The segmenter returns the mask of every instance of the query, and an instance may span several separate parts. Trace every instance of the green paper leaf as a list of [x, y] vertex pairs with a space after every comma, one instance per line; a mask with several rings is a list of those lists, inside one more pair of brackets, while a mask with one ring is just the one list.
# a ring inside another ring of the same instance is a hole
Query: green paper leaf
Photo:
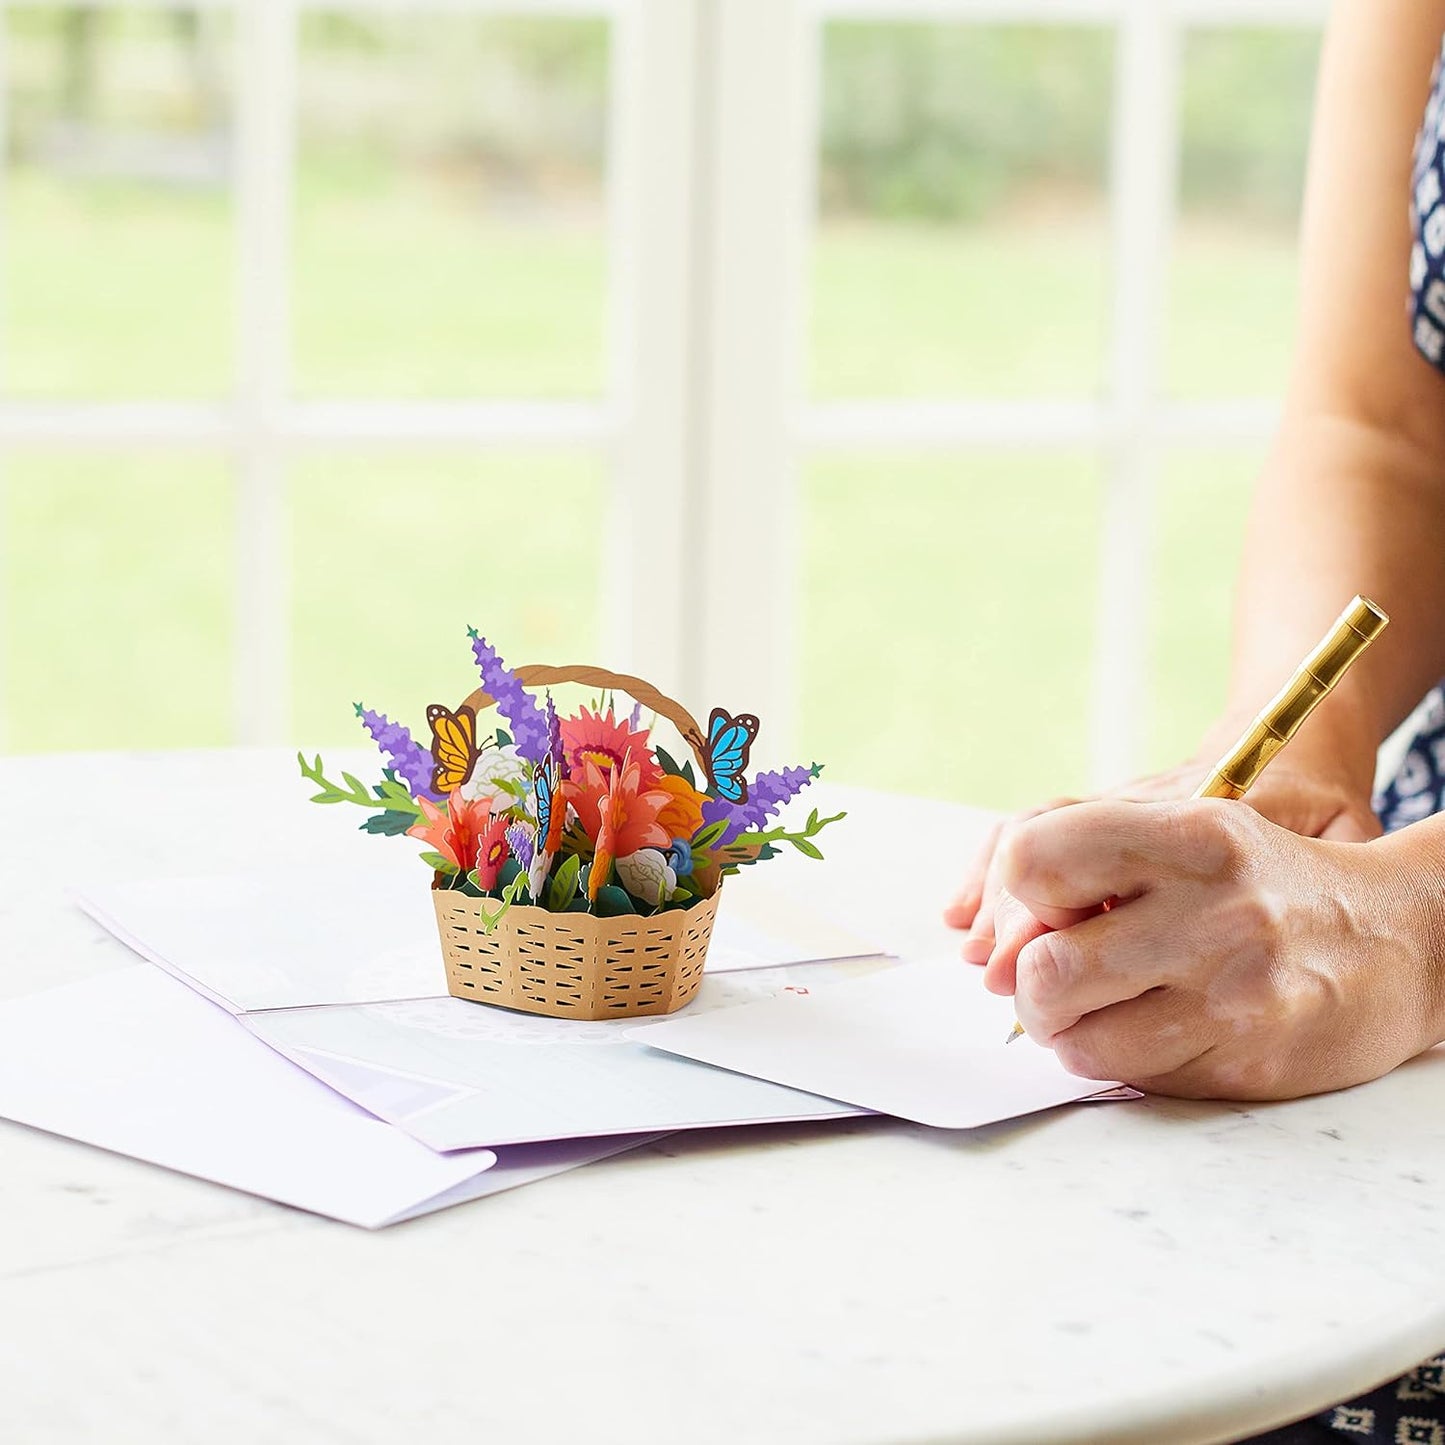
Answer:
[[419, 855], [422, 862], [434, 871], [449, 875], [455, 875], [456, 871], [455, 866], [443, 855], [436, 851], [426, 850]]
[[701, 829], [696, 833], [691, 841], [691, 847], [694, 852], [707, 849], [720, 840], [726, 830], [727, 825], [726, 820], [720, 820]]
[[606, 917], [624, 916], [637, 914], [639, 910], [625, 890], [615, 884], [608, 884], [599, 889], [593, 907], [597, 916]]
[[511, 734], [503, 728], [498, 727], [495, 734], [497, 745], [501, 747], [512, 745], [513, 740]]
[[478, 911], [484, 932], [490, 934], [515, 903], [525, 888], [526, 878], [520, 871], [500, 893], [501, 903], [495, 910], [488, 910], [484, 905]]
[[374, 835], [389, 836], [405, 835], [415, 823], [415, 814], [393, 810], [388, 810], [374, 815], [363, 822], [360, 826], [362, 830]]
[[317, 755], [313, 763], [308, 763], [303, 753], [298, 752], [297, 759], [302, 775], [320, 788], [311, 801], [324, 804], [351, 803], [373, 809], [381, 801], [387, 811], [404, 812], [414, 818], [420, 814], [420, 806], [411, 796], [407, 787], [388, 770], [383, 781], [369, 789], [350, 773], [342, 773], [344, 786], [334, 783], [325, 776], [321, 756]]
[[695, 788], [699, 784], [690, 762], [680, 763], [663, 747], [655, 747], [654, 751], [657, 755], [657, 762], [662, 763], [662, 772], [671, 773], [673, 777], [683, 777], [688, 783], [689, 788]]
[[567, 911], [578, 893], [581, 863], [577, 854], [570, 854], [558, 865], [546, 893], [546, 905], [551, 911], [558, 912]]

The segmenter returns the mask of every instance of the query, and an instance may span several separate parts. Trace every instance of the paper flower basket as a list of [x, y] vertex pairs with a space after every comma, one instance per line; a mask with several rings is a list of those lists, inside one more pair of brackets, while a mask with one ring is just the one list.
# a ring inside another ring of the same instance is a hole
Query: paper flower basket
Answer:
[[[648, 917], [555, 913], [537, 906], [513, 905], [488, 932], [480, 912], [496, 913], [497, 903], [433, 887], [433, 897], [450, 995], [553, 1017], [587, 1020], [672, 1013], [688, 1003], [699, 987], [720, 895], [720, 879], [711, 895], [692, 908]], [[707, 770], [701, 729], [682, 706], [640, 679], [591, 667], [528, 666], [517, 669], [516, 678], [527, 687], [571, 682], [625, 694], [672, 722], [693, 750], [699, 766]], [[462, 704], [479, 717], [495, 700], [479, 687]]]
[[[382, 781], [369, 787], [348, 773], [337, 785], [324, 775], [321, 759], [299, 758], [303, 775], [318, 785], [317, 803], [353, 802], [377, 811], [361, 826], [374, 833], [419, 837], [430, 846], [422, 858], [434, 869], [432, 895], [448, 989], [457, 998], [565, 1019], [590, 1020], [672, 1013], [690, 1002], [700, 985], [724, 877], [790, 847], [820, 859], [813, 838], [837, 818], [819, 818], [816, 808], [802, 827], [789, 830], [775, 815], [818, 775], [817, 765], [746, 776], [759, 719], [714, 708], [705, 731], [685, 708], [642, 679], [588, 666], [507, 668], [486, 640], [471, 633], [483, 684], [454, 709], [436, 703], [426, 710], [432, 746], [424, 749], [405, 727], [357, 704], [357, 713], [388, 759]], [[559, 718], [550, 689], [565, 683], [597, 689], [595, 706]], [[674, 727], [693, 755], [681, 765], [650, 737], [659, 718]], [[630, 717], [614, 715], [619, 693], [636, 703]], [[506, 723], [489, 732], [481, 721], [493, 707]]]

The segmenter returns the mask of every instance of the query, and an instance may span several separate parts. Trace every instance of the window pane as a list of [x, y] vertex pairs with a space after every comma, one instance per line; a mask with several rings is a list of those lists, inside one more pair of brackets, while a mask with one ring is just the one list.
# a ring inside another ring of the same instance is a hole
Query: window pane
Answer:
[[1184, 61], [1180, 217], [1174, 244], [1166, 377], [1170, 391], [1179, 396], [1274, 395], [1283, 391], [1292, 342], [1297, 298], [1296, 238], [1309, 130], [1318, 36], [1312, 31], [1247, 28], [1190, 31]]
[[1192, 754], [1223, 705], [1230, 649], [1232, 596], [1249, 501], [1262, 456], [1236, 453], [1190, 452], [1167, 460], [1156, 499], [1156, 544], [1153, 571], [1151, 706], [1147, 765], [1151, 770], [1175, 765]]
[[809, 386], [819, 396], [1090, 394], [1101, 388], [1107, 315], [1107, 241], [1105, 191], [1112, 57], [1109, 33], [1101, 28], [835, 22], [824, 26], [819, 219], [813, 255]]
[[1097, 465], [1087, 458], [976, 454], [940, 457], [865, 456], [814, 460], [804, 479], [803, 635], [801, 737], [835, 779], [1010, 808], [1083, 787], [1087, 765], [1087, 720], [1095, 614], [1100, 487]]
[[222, 462], [192, 458], [68, 456], [8, 459], [5, 466], [4, 657], [9, 746], [18, 751], [207, 745], [230, 741], [232, 661], [231, 482]]
[[477, 684], [466, 629], [475, 625], [511, 663], [602, 661], [603, 620], [599, 615], [601, 545], [605, 534], [606, 480], [601, 464], [590, 456], [409, 457], [349, 455], [301, 460], [292, 468], [295, 735], [306, 747], [358, 741], [351, 705], [357, 699], [421, 729], [427, 703], [459, 700]]
[[215, 12], [71, 6], [14, 8], [7, 13], [6, 170], [0, 196], [4, 217], [1, 385], [12, 394], [47, 397], [188, 396], [225, 393], [230, 389], [233, 311], [230, 171], [231, 43], [229, 21]]
[[416, 15], [311, 15], [303, 28], [295, 298], [297, 388], [305, 393], [409, 396], [598, 394], [605, 380], [606, 255], [603, 208], [608, 33], [604, 22], [587, 19], [501, 19], [427, 13]]

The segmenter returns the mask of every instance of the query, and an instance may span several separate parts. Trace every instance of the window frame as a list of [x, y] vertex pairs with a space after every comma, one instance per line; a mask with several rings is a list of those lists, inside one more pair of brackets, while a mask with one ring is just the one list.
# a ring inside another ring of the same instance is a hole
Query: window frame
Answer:
[[[30, 450], [193, 449], [230, 456], [236, 480], [234, 595], [238, 617], [232, 708], [236, 742], [283, 742], [289, 727], [288, 461], [315, 448], [574, 449], [605, 457], [614, 477], [603, 611], [610, 659], [683, 693], [761, 712], [780, 748], [794, 734], [799, 558], [798, 472], [808, 456], [829, 452], [993, 447], [1096, 450], [1107, 463], [1089, 749], [1091, 780], [1112, 782], [1140, 765], [1147, 672], [1153, 489], [1165, 448], [1265, 442], [1277, 419], [1276, 404], [1251, 398], [1175, 402], [1160, 389], [1170, 244], [1176, 217], [1182, 46], [1191, 27], [1322, 25], [1329, 0], [422, 0], [198, 0], [235, 16], [238, 65], [235, 190], [237, 335], [234, 395], [209, 401], [37, 402], [0, 397], [0, 507], [7, 455]], [[598, 400], [299, 400], [291, 392], [291, 260], [299, 21], [306, 9], [607, 17], [612, 27], [608, 128], [609, 390]], [[817, 90], [823, 24], [834, 19], [1108, 25], [1116, 32], [1110, 172], [1111, 311], [1106, 393], [1097, 400], [811, 400], [801, 387], [807, 268], [816, 208]], [[650, 544], [645, 575], [628, 550], [645, 525]], [[0, 0], [0, 74], [5, 68], [5, 15], [19, 0]], [[0, 654], [0, 748], [3, 744], [5, 658]], [[64, 8], [61, 0], [25, 0], [26, 8]]]

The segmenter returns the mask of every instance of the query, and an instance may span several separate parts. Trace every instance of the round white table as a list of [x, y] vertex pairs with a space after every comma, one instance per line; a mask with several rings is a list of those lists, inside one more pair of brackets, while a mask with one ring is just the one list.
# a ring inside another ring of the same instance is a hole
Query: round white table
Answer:
[[[675, 1442], [1168, 1442], [1225, 1441], [1302, 1414], [1398, 1373], [1445, 1346], [1445, 1058], [1437, 1051], [1375, 1084], [1333, 1097], [1262, 1107], [1157, 1101], [1083, 1105], [968, 1134], [950, 1135], [886, 1119], [689, 1134], [532, 1186], [372, 1235], [14, 1125], [0, 1123], [0, 1440], [8, 1442], [343, 1442], [347, 1445]], [[0, 759], [0, 998], [135, 962], [129, 953], [64, 901], [66, 878], [85, 867], [126, 873], [219, 871], [290, 859], [332, 866], [392, 844], [363, 837], [333, 810], [297, 808], [302, 786], [287, 753], [241, 752]], [[858, 872], [880, 848], [868, 815], [938, 840], [916, 898], [874, 905], [909, 950], [947, 945], [934, 906], [984, 820], [966, 809], [851, 795], [862, 821], [840, 827], [810, 886], [840, 908], [859, 907]]]

